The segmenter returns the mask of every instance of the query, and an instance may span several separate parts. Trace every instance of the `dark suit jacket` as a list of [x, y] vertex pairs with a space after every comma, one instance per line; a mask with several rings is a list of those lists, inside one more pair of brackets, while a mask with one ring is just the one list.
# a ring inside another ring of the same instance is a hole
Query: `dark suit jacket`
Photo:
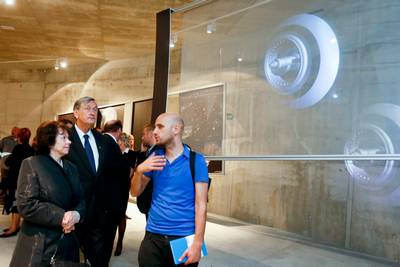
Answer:
[[130, 170], [130, 166], [124, 157], [118, 145], [112, 137], [107, 134], [104, 134], [104, 138], [108, 148], [109, 148], [107, 158], [108, 166], [106, 170], [107, 176], [112, 178], [106, 183], [107, 187], [103, 188], [104, 190], [102, 194], [106, 194], [114, 196], [112, 198], [108, 199], [109, 203], [108, 204], [113, 207], [114, 212], [118, 214], [122, 218], [125, 214], [127, 203], [129, 196], [130, 176], [129, 178]]

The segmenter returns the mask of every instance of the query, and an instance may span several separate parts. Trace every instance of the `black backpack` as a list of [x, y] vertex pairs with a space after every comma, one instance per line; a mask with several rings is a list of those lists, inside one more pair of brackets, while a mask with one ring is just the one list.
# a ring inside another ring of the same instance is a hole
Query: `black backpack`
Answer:
[[[153, 183], [154, 182], [150, 181], [149, 182], [144, 190], [137, 198], [137, 205], [140, 212], [144, 214], [148, 214], [149, 211], [151, 206], [153, 187]], [[195, 187], [195, 164], [196, 152], [190, 149], [189, 145], [190, 153], [190, 168], [193, 184]], [[144, 161], [155, 149], [155, 147], [153, 147], [146, 153], [147, 152], [142, 152], [140, 153], [145, 153], [141, 158], [140, 154], [138, 160], [137, 166], [138, 165]], [[211, 178], [209, 177], [208, 185], [208, 189], [210, 187], [211, 183]]]

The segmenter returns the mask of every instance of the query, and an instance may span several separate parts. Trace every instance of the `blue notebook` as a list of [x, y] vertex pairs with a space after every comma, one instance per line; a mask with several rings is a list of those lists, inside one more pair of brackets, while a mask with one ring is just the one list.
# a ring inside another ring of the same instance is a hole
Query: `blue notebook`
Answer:
[[[181, 261], [179, 261], [179, 259], [188, 247], [192, 244], [194, 239], [194, 235], [190, 235], [185, 237], [170, 241], [170, 244], [174, 260], [174, 261], [176, 265], [181, 264], [187, 261], [187, 257], [186, 257]], [[209, 255], [208, 254], [208, 253], [204, 242], [203, 241], [201, 253], [201, 257]]]

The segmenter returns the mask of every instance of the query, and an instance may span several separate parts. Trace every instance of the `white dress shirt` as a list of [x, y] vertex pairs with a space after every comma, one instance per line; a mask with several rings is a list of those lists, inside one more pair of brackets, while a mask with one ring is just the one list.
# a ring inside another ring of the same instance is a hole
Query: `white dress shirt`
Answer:
[[85, 140], [84, 135], [87, 134], [89, 137], [89, 142], [92, 149], [95, 162], [96, 171], [98, 170], [99, 160], [99, 154], [95, 139], [93, 134], [90, 129], [87, 133], [86, 133], [79, 129], [79, 127], [75, 124], [74, 126], [77, 132], [83, 147], [85, 147], [84, 142], [85, 144]]

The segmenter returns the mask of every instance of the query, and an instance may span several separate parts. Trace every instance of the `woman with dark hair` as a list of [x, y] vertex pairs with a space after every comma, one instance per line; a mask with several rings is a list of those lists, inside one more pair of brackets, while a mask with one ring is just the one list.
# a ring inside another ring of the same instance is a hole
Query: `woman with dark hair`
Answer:
[[41, 124], [37, 130], [36, 143], [37, 155], [24, 160], [21, 166], [19, 177], [16, 197], [18, 210], [24, 219], [10, 265], [14, 267], [27, 266], [50, 266], [51, 257], [55, 256], [56, 261], [79, 262], [79, 245], [74, 233], [75, 225], [81, 221], [85, 212], [85, 207], [83, 195], [81, 191], [77, 170], [74, 164], [62, 158], [64, 155], [68, 154], [71, 142], [68, 138], [68, 132], [66, 126], [59, 122], [52, 121]]
[[9, 228], [2, 230], [5, 232], [0, 235], [1, 239], [2, 238], [13, 236], [17, 234], [19, 230], [20, 224], [20, 216], [16, 204], [15, 192], [17, 187], [17, 182], [21, 164], [23, 160], [33, 155], [34, 152], [32, 148], [29, 144], [29, 141], [31, 134], [30, 130], [27, 128], [23, 128], [18, 131], [17, 138], [18, 144], [14, 148], [11, 153], [13, 153], [6, 159], [5, 163], [9, 168], [8, 174], [4, 182], [4, 186], [6, 191], [5, 203], [3, 213], [11, 214], [11, 225]]

